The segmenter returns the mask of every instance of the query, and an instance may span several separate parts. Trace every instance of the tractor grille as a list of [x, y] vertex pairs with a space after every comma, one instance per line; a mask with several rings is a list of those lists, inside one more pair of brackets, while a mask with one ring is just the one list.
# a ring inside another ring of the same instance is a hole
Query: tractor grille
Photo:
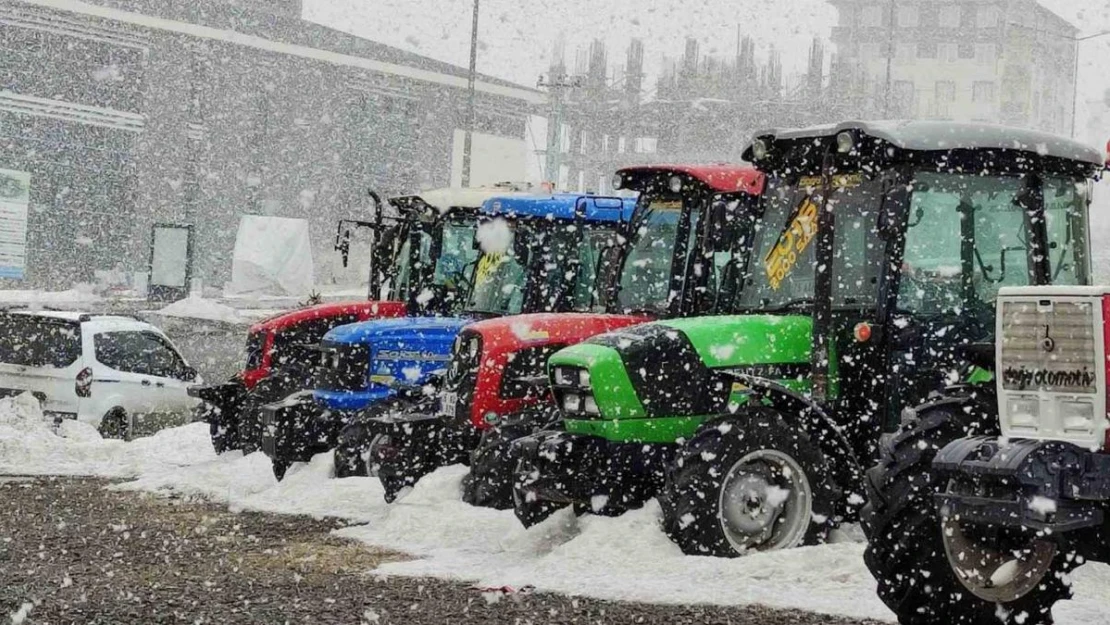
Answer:
[[1001, 311], [1001, 360], [999, 364], [1004, 389], [1008, 391], [1044, 391], [1078, 393], [1093, 393], [1097, 391], [1096, 346], [1094, 319], [1095, 312], [1094, 301], [1052, 301], [1048, 306], [1046, 301], [1003, 301]]
[[320, 366], [316, 373], [316, 388], [323, 390], [336, 390], [359, 391], [367, 387], [369, 370], [370, 350], [368, 345], [336, 343], [323, 343], [320, 348], [321, 355]]
[[481, 335], [471, 332], [463, 332], [456, 339], [444, 383], [444, 391], [440, 396], [439, 413], [446, 419], [463, 425], [469, 422], [474, 402], [474, 395], [478, 380], [479, 366], [481, 362], [483, 345]]

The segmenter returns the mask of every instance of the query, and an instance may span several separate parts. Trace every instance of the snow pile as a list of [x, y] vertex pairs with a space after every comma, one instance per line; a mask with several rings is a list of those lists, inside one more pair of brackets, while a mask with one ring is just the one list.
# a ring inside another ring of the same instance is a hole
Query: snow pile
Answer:
[[215, 457], [208, 439], [207, 424], [195, 424], [163, 431], [155, 435], [130, 442], [103, 439], [93, 427], [85, 423], [69, 420], [64, 421], [55, 429], [52, 419], [44, 418], [38, 401], [27, 393], [15, 397], [0, 399], [0, 474], [39, 475], [72, 475], [128, 478], [155, 472], [173, 471], [180, 467], [204, 462]]
[[[407, 497], [392, 505], [384, 503], [379, 481], [369, 478], [332, 479], [331, 454], [320, 454], [309, 463], [292, 466], [283, 482], [275, 482], [269, 460], [262, 454], [229, 453], [217, 458], [211, 451], [204, 424], [194, 424], [128, 443], [55, 436], [30, 401], [18, 398], [0, 403], [0, 473], [93, 473], [110, 476], [133, 475], [138, 479], [111, 488], [205, 497], [233, 509], [337, 517], [365, 524], [337, 531], [342, 536], [413, 554], [421, 559], [383, 564], [377, 575], [432, 576], [466, 581], [489, 587], [512, 586], [616, 600], [682, 604], [697, 603], [724, 605], [759, 604], [892, 622], [893, 616], [875, 596], [875, 584], [862, 561], [863, 544], [857, 528], [837, 534], [839, 542], [772, 553], [758, 553], [734, 560], [685, 556], [659, 529], [660, 510], [655, 502], [618, 518], [581, 517], [565, 511], [526, 531], [511, 512], [469, 507], [458, 496], [463, 467], [446, 467], [424, 478]], [[1089, 564], [1076, 572], [1076, 600], [1060, 603], [1056, 611], [1059, 625], [1110, 621], [1110, 608], [1099, 599], [1110, 584], [1110, 566]]]
[[191, 295], [187, 298], [180, 300], [157, 311], [157, 314], [165, 316], [196, 319], [234, 324], [248, 323], [249, 321], [234, 308], [196, 295]]
[[0, 290], [0, 305], [10, 306], [15, 305], [25, 305], [31, 308], [46, 306], [73, 308], [101, 302], [103, 298], [96, 294], [92, 285], [76, 285], [73, 289], [62, 291], [20, 290]]

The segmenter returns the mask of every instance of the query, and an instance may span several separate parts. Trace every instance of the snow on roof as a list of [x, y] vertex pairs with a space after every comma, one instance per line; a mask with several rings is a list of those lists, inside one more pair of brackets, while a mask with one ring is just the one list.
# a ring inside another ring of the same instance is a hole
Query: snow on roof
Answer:
[[[1102, 166], [1106, 156], [1097, 149], [1069, 138], [1044, 132], [985, 123], [942, 121], [851, 121], [842, 123], [798, 129], [772, 130], [756, 133], [755, 137], [772, 137], [777, 140], [785, 140], [832, 136], [846, 130], [857, 130], [868, 136], [878, 138], [904, 150], [919, 151], [945, 151], [959, 149], [994, 149], [1023, 151]], [[744, 152], [745, 158], [750, 157], [751, 145]]]
[[425, 203], [438, 209], [443, 212], [453, 208], [480, 208], [488, 199], [538, 190], [532, 183], [510, 183], [506, 182], [494, 186], [470, 188], [460, 188], [456, 187], [435, 189], [408, 196], [404, 196], [391, 199], [391, 201], [402, 201], [417, 198]]
[[629, 167], [621, 169], [616, 173], [634, 178], [646, 174], [672, 172], [686, 174], [700, 181], [715, 191], [726, 193], [741, 191], [752, 194], [758, 194], [762, 192], [764, 178], [763, 174], [750, 165], [718, 164], [655, 164], [651, 165]]

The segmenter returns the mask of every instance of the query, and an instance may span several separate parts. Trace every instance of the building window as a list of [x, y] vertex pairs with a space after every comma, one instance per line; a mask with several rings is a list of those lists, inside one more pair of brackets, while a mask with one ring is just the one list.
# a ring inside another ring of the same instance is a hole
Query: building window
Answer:
[[860, 43], [860, 56], [862, 60], [874, 59], [878, 59], [882, 57], [882, 46], [878, 43]]
[[915, 114], [914, 107], [916, 98], [914, 84], [912, 81], [896, 81], [894, 84], [894, 103], [899, 116], [911, 116]]
[[867, 28], [883, 27], [885, 7], [878, 5], [868, 5], [863, 7], [861, 25]]
[[975, 81], [973, 85], [972, 100], [978, 103], [993, 103], [995, 98], [995, 84], [991, 81]]
[[897, 9], [897, 23], [898, 27], [911, 28], [917, 27], [919, 23], [919, 16], [918, 7], [914, 6], [899, 6]]
[[975, 56], [976, 60], [979, 65], [991, 65], [995, 64], [996, 58], [996, 45], [991, 43], [984, 44], [975, 44]]
[[998, 26], [998, 19], [997, 8], [993, 6], [981, 6], [977, 8], [976, 20], [977, 28], [993, 28]]
[[944, 44], [939, 44], [940, 58], [946, 62], [952, 63], [957, 61], [959, 57], [959, 45], [955, 43], [942, 43]]
[[961, 6], [954, 4], [940, 6], [939, 15], [939, 25], [944, 28], [959, 28], [961, 24]]
[[917, 44], [917, 57], [923, 59], [933, 59], [937, 58], [938, 52], [938, 44], [935, 42], [923, 42]]
[[975, 45], [971, 43], [960, 43], [958, 46], [958, 58], [962, 60], [971, 60], [975, 58]]
[[937, 81], [935, 85], [935, 98], [938, 103], [951, 103], [955, 101], [956, 97], [956, 86], [954, 81]]

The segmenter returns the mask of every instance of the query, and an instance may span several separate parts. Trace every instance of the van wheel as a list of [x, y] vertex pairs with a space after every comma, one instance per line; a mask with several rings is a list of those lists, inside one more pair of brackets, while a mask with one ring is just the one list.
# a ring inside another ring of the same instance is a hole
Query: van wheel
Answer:
[[121, 408], [114, 408], [107, 413], [103, 418], [98, 429], [102, 437], [106, 439], [112, 439], [127, 440], [129, 436], [130, 425], [128, 417], [125, 411]]

